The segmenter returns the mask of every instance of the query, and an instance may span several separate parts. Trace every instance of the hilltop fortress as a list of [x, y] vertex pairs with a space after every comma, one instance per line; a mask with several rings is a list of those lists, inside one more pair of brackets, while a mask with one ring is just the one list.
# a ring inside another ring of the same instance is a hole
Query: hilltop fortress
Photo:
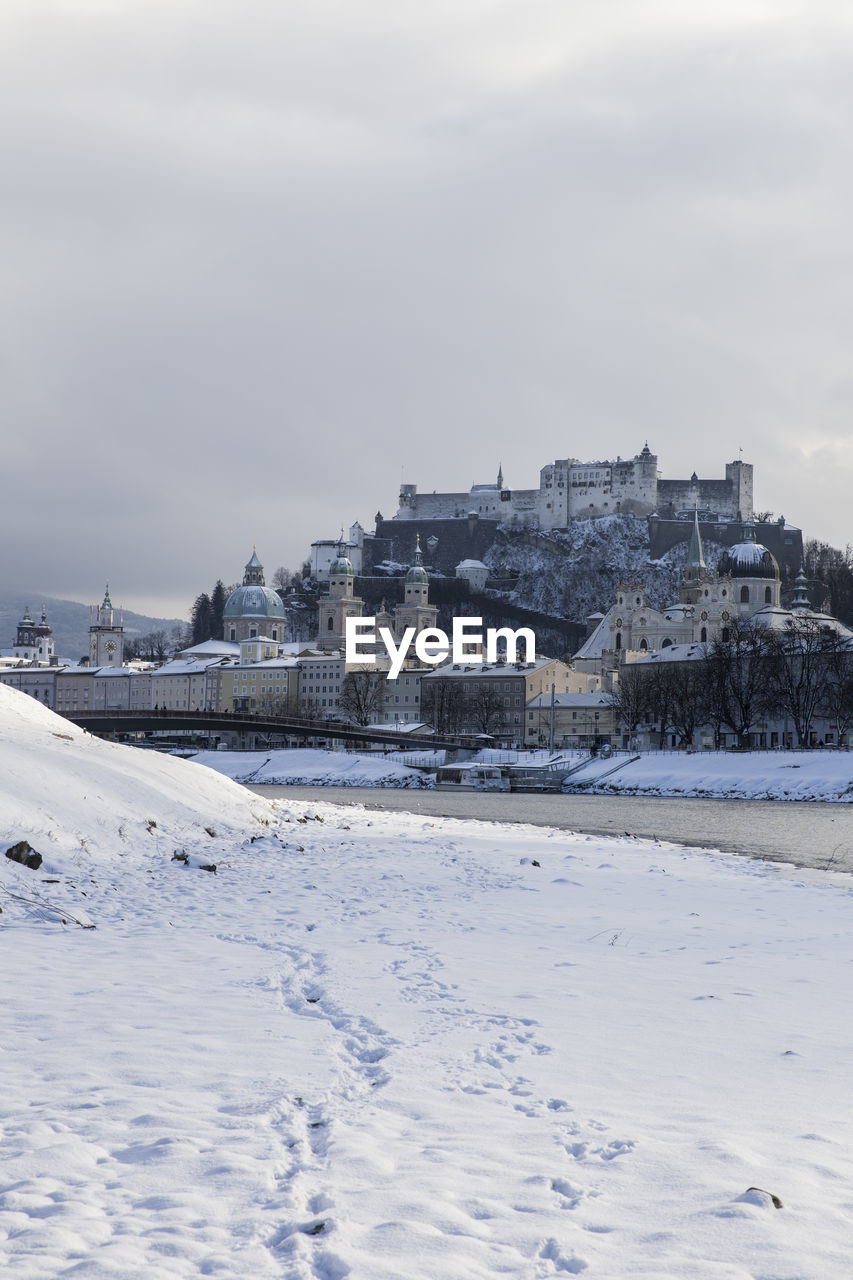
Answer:
[[428, 521], [476, 518], [498, 522], [509, 528], [547, 530], [566, 529], [572, 520], [596, 518], [620, 513], [674, 519], [690, 517], [698, 507], [701, 521], [745, 521], [753, 516], [753, 465], [739, 460], [725, 465], [725, 479], [699, 479], [695, 473], [687, 480], [667, 480], [659, 477], [657, 459], [647, 445], [633, 459], [587, 462], [572, 458], [557, 460], [541, 468], [539, 488], [515, 490], [505, 484], [501, 469], [494, 484], [474, 484], [467, 493], [418, 493], [416, 485], [402, 484], [396, 521]]

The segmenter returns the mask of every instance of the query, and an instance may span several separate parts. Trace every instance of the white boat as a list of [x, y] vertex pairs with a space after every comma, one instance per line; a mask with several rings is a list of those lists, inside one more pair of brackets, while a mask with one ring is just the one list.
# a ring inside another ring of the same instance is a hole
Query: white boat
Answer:
[[510, 791], [510, 783], [505, 770], [496, 765], [472, 762], [444, 765], [438, 769], [436, 779], [436, 789], [475, 792]]

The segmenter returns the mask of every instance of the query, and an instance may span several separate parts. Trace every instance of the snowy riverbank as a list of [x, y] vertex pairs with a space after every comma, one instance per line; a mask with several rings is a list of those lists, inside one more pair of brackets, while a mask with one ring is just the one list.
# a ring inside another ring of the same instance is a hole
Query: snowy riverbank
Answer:
[[92, 740], [12, 690], [0, 689], [0, 850], [25, 837], [44, 857], [36, 871], [0, 858], [0, 928], [5, 986], [0, 1013], [0, 1269], [18, 1280], [68, 1275], [301, 1280], [445, 1280], [502, 1275], [535, 1280], [569, 1274], [654, 1280], [823, 1280], [848, 1274], [853, 1138], [847, 1082], [852, 1045], [850, 878], [632, 840], [259, 799], [202, 767]]
[[691, 754], [670, 752], [648, 753], [635, 760], [622, 755], [592, 761], [572, 777], [571, 783], [595, 794], [607, 794], [763, 800], [782, 800], [850, 802], [853, 798], [853, 752], [824, 750], [737, 753], [709, 752]]
[[[597, 794], [771, 800], [853, 802], [853, 752], [817, 750], [736, 753], [708, 752], [691, 754], [671, 752], [647, 753], [635, 761], [623, 753], [607, 759], [590, 759], [570, 778], [572, 789]], [[204, 752], [193, 759], [240, 783], [302, 786], [399, 787], [432, 787], [435, 776], [373, 755], [298, 749], [255, 753]], [[512, 753], [485, 752], [484, 757], [501, 759]], [[578, 754], [574, 763], [580, 765], [585, 758]]]
[[204, 765], [237, 782], [255, 785], [269, 784], [300, 786], [387, 787], [431, 787], [435, 776], [389, 760], [380, 754], [361, 754], [348, 752], [298, 748], [290, 750], [273, 750], [266, 752], [229, 752], [213, 751], [201, 752], [192, 758], [194, 762]]

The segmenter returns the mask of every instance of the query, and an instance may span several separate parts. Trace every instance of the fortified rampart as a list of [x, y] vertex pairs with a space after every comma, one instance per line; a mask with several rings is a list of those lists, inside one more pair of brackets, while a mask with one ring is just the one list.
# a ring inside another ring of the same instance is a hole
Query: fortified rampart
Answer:
[[702, 518], [732, 521], [749, 519], [753, 513], [753, 465], [738, 460], [726, 465], [724, 479], [701, 479], [694, 473], [689, 480], [665, 480], [659, 476], [656, 457], [646, 446], [635, 458], [587, 462], [572, 458], [557, 460], [541, 468], [539, 488], [516, 490], [504, 484], [501, 472], [495, 484], [474, 484], [468, 492], [438, 493], [418, 493], [416, 484], [403, 484], [395, 522], [417, 522], [478, 519], [499, 522], [507, 528], [543, 530], [564, 529], [575, 519], [602, 517], [619, 513], [646, 516], [656, 514], [673, 519], [698, 507]]

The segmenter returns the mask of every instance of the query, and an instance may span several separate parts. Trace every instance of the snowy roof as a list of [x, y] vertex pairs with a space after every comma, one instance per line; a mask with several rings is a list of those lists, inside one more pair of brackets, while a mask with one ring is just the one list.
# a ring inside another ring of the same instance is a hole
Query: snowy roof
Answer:
[[487, 567], [482, 561], [474, 559], [466, 559], [456, 564], [456, 570], [463, 569], [486, 569]]
[[291, 669], [297, 668], [299, 664], [296, 658], [289, 656], [285, 656], [262, 660], [247, 662], [228, 663], [228, 670], [245, 670], [249, 669], [260, 670], [280, 669], [284, 668]]
[[605, 615], [598, 624], [574, 656], [578, 658], [599, 658], [605, 650], [609, 648], [610, 637], [608, 615]]
[[[553, 705], [558, 708], [606, 707], [610, 705], [608, 694], [583, 692], [569, 693], [554, 694]], [[540, 709], [549, 710], [552, 704], [552, 695], [547, 692], [535, 696], [526, 703], [526, 707], [533, 710]]]
[[239, 644], [223, 640], [210, 639], [197, 645], [192, 646], [181, 651], [182, 656], [198, 655], [203, 656], [217, 655], [224, 656], [231, 656], [238, 655], [240, 651]]
[[423, 678], [460, 679], [480, 678], [485, 677], [503, 679], [523, 677], [555, 661], [553, 658], [539, 657], [533, 663], [461, 664], [448, 663], [424, 673]]
[[107, 666], [102, 668], [92, 669], [91, 673], [97, 678], [126, 678], [132, 676], [146, 675], [146, 672], [141, 672], [138, 668], [122, 666], [114, 667]]
[[627, 669], [648, 665], [659, 664], [663, 662], [676, 662], [693, 660], [703, 658], [708, 651], [708, 647], [705, 643], [697, 642], [674, 644], [661, 649], [648, 652], [637, 658], [633, 658], [629, 660]]
[[206, 659], [184, 659], [179, 657], [165, 664], [152, 674], [159, 676], [169, 676], [187, 674], [198, 674], [212, 667], [224, 664], [228, 660], [224, 657], [213, 655]]

